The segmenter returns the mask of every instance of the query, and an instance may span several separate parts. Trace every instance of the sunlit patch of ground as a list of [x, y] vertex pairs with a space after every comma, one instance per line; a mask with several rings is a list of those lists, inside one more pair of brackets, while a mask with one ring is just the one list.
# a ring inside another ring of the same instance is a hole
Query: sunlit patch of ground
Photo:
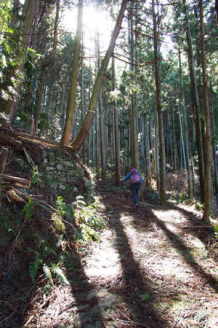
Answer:
[[94, 276], [94, 280], [97, 277], [102, 277], [106, 280], [116, 278], [121, 272], [121, 268], [119, 255], [117, 251], [114, 247], [112, 241], [114, 237], [113, 232], [106, 230], [102, 235], [101, 242], [98, 244], [93, 246], [92, 251], [92, 255], [87, 260], [85, 267], [85, 272], [90, 279]]
[[[163, 209], [152, 206], [133, 209], [129, 201], [121, 198], [116, 193], [103, 195], [101, 199], [103, 205], [101, 210], [108, 219], [108, 228], [102, 233], [100, 242], [92, 245], [83, 260], [83, 269], [90, 288], [84, 289], [78, 280], [78, 285], [56, 287], [39, 312], [39, 317], [30, 328], [37, 327], [36, 323], [43, 320], [49, 325], [41, 327], [66, 328], [86, 327], [129, 328], [215, 328], [218, 324], [218, 306], [214, 283], [217, 272], [216, 262], [209, 256], [206, 243], [196, 233], [185, 228], [192, 227], [191, 217], [192, 209], [185, 207], [186, 213], [174, 208]], [[135, 305], [144, 315], [144, 320], [134, 314]], [[100, 311], [104, 325], [96, 319]], [[199, 213], [193, 212], [195, 222], [200, 217]], [[155, 321], [155, 312], [164, 324]], [[80, 301], [73, 296], [79, 289]], [[52, 325], [55, 321], [57, 325]]]
[[[154, 305], [165, 317], [169, 319], [169, 327], [189, 327], [213, 327], [216, 320], [214, 313], [216, 306], [214, 299], [213, 292], [204, 279], [195, 271], [195, 263], [201, 264], [206, 273], [210, 273], [215, 270], [215, 264], [212, 259], [207, 257], [207, 251], [204, 243], [196, 237], [183, 232], [183, 227], [189, 223], [186, 217], [177, 210], [152, 210], [154, 214], [164, 225], [169, 232], [180, 238], [184, 249], [174, 247], [167, 237], [165, 232], [152, 223], [145, 229], [138, 229], [136, 221], [141, 213], [135, 213], [127, 215], [124, 209], [131, 206], [126, 205], [121, 208], [117, 219], [126, 235], [135, 260], [139, 265], [141, 271], [150, 274], [150, 279], [154, 287]], [[89, 266], [87, 272], [92, 273], [92, 279], [97, 278], [98, 280], [99, 275], [108, 282], [107, 277], [111, 277], [118, 282], [122, 275], [122, 269], [119, 260], [119, 256], [114, 245], [116, 245], [115, 239], [117, 234], [114, 232], [107, 235], [103, 235], [103, 239], [99, 247], [95, 248], [89, 261]], [[141, 228], [146, 220], [141, 218]], [[116, 286], [111, 281], [111, 285], [116, 291]], [[94, 265], [94, 269], [92, 272], [92, 267], [93, 263], [98, 263]]]

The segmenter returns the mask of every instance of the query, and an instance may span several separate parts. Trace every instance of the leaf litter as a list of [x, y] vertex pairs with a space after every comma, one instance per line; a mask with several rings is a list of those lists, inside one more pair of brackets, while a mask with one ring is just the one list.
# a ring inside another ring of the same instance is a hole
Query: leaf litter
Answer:
[[[29, 307], [23, 327], [34, 328], [99, 328], [122, 328], [126, 327], [137, 328], [143, 327], [152, 328], [191, 328], [213, 328], [218, 325], [217, 283], [216, 285], [217, 269], [214, 253], [209, 247], [216, 242], [205, 238], [201, 228], [196, 230], [195, 226], [202, 226], [199, 213], [194, 212], [191, 207], [182, 207], [171, 205], [165, 208], [152, 204], [135, 209], [117, 193], [110, 194], [101, 192], [101, 201], [104, 205], [103, 215], [107, 217], [108, 225], [101, 235], [100, 241], [91, 244], [82, 259], [82, 265], [72, 279], [69, 285], [65, 284], [53, 286], [46, 294], [43, 288], [39, 288], [32, 303]], [[4, 322], [0, 321], [0, 327], [4, 328]]]

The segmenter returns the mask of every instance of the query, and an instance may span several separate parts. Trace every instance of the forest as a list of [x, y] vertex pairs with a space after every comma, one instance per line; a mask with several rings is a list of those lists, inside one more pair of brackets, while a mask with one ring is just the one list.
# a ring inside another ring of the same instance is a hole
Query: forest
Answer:
[[[218, 0], [1, 0], [0, 5], [0, 274], [0, 328], [128, 328], [184, 328], [189, 327], [212, 328], [218, 324], [216, 298], [217, 294], [218, 177]], [[128, 182], [123, 182], [131, 168], [136, 168], [142, 176], [138, 209], [133, 206]]]

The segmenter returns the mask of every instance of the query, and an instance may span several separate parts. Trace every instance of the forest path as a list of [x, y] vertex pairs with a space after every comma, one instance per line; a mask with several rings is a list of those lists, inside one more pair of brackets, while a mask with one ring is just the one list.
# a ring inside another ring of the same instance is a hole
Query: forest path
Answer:
[[[40, 318], [41, 324], [36, 327], [50, 328], [72, 328], [76, 327], [93, 328], [122, 328], [126, 327], [137, 328], [143, 327], [150, 328], [174, 328], [195, 327], [214, 328], [218, 322], [217, 285], [215, 280], [216, 268], [215, 261], [208, 252], [205, 237], [209, 235], [198, 214], [188, 207], [169, 205], [165, 207], [143, 203], [138, 209], [133, 209], [128, 199], [116, 192], [110, 193], [102, 191], [99, 196], [102, 203], [102, 214], [108, 218], [108, 228], [102, 233], [100, 242], [92, 244], [86, 256], [82, 259], [73, 261], [74, 269], [71, 278], [71, 286], [60, 286], [53, 290], [53, 294], [41, 313]], [[24, 327], [32, 328], [37, 326], [30, 324]]]

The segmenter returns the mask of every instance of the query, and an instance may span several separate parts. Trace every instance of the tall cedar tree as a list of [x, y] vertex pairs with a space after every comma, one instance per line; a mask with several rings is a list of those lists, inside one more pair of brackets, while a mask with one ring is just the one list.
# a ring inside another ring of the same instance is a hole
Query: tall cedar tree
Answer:
[[77, 136], [71, 145], [74, 151], [79, 151], [89, 133], [95, 114], [96, 106], [100, 90], [101, 90], [103, 77], [107, 69], [109, 61], [113, 52], [115, 45], [115, 43], [120, 31], [122, 22], [127, 5], [129, 0], [123, 0], [120, 9], [114, 29], [110, 42], [109, 46], [105, 55], [101, 63], [101, 65], [96, 77], [88, 109], [86, 115], [79, 132]]

